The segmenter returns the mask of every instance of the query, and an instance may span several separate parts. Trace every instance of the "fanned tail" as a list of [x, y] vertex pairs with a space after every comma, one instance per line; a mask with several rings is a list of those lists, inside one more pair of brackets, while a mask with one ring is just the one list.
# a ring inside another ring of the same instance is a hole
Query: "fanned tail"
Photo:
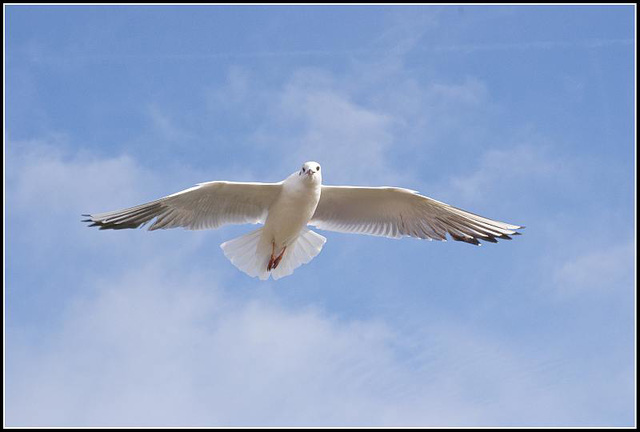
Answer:
[[271, 271], [272, 278], [276, 280], [292, 274], [296, 268], [311, 261], [316, 256], [320, 253], [326, 240], [326, 238], [304, 227], [298, 237], [292, 244], [288, 246], [282, 260], [276, 268]]
[[261, 241], [263, 227], [249, 233], [226, 242], [220, 245], [225, 255], [235, 267], [252, 277], [257, 277], [262, 280], [268, 279], [269, 273], [267, 270], [267, 266], [271, 253], [271, 246]]
[[263, 227], [249, 233], [226, 242], [220, 245], [226, 257], [240, 270], [252, 277], [257, 277], [262, 280], [268, 279], [270, 274], [276, 280], [292, 274], [296, 268], [311, 261], [321, 251], [326, 239], [322, 236], [306, 228], [303, 229], [297, 239], [287, 247], [282, 259], [276, 268], [269, 272], [267, 268], [272, 251], [271, 243], [262, 240], [262, 233]]

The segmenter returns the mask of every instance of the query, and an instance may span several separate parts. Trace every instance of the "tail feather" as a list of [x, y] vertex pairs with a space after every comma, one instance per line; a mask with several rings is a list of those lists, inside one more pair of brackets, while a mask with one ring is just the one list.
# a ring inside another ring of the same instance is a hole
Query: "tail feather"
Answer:
[[271, 248], [261, 242], [262, 227], [249, 233], [226, 242], [220, 245], [226, 257], [239, 269], [252, 277], [257, 277], [262, 280], [266, 280], [269, 276], [267, 269], [267, 265], [271, 252]]
[[311, 261], [316, 256], [320, 253], [325, 242], [326, 238], [304, 227], [299, 236], [287, 249], [280, 264], [270, 272], [274, 280], [276, 280], [292, 274], [296, 268]]
[[292, 274], [296, 268], [311, 261], [314, 257], [318, 255], [326, 241], [324, 237], [306, 228], [303, 229], [297, 239], [289, 245], [278, 266], [269, 272], [267, 267], [272, 251], [271, 244], [262, 240], [262, 227], [249, 233], [226, 242], [220, 245], [226, 257], [240, 270], [252, 277], [257, 277], [262, 280], [268, 279], [270, 275], [276, 280]]

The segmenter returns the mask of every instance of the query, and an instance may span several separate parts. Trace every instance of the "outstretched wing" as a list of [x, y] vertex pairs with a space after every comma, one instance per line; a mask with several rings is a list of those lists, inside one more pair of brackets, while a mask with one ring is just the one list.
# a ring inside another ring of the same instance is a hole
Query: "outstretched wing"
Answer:
[[149, 230], [183, 227], [192, 230], [217, 228], [226, 224], [260, 223], [264, 221], [269, 208], [281, 191], [281, 183], [250, 183], [215, 181], [200, 184], [196, 186], [154, 201], [126, 209], [97, 214], [83, 215], [90, 217], [83, 222], [91, 222], [90, 226], [97, 226], [101, 229], [118, 229], [137, 228], [145, 225], [155, 218], [155, 222], [150, 226]]
[[524, 227], [488, 219], [421, 195], [415, 191], [401, 188], [387, 187], [322, 186], [321, 199], [309, 224], [321, 229], [340, 232], [364, 234], [397, 238], [407, 236], [428, 239], [445, 240], [447, 233], [455, 240], [478, 245], [480, 240], [496, 243], [498, 239], [511, 239], [510, 235], [518, 235], [517, 230]]

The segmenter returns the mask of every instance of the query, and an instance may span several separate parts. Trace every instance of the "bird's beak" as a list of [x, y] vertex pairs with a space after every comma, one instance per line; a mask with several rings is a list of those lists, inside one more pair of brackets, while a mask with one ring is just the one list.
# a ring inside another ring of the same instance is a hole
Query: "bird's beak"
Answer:
[[308, 171], [307, 169], [307, 174], [308, 176], [312, 176], [315, 172], [310, 169]]

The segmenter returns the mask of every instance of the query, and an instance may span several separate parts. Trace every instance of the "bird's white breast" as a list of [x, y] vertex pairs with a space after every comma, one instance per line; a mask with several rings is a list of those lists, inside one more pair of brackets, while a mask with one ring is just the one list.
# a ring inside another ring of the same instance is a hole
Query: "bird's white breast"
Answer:
[[284, 181], [282, 191], [280, 195], [270, 208], [265, 224], [263, 240], [275, 243], [277, 249], [291, 244], [298, 236], [302, 228], [306, 226], [313, 215], [320, 200], [321, 184], [310, 181], [306, 181], [295, 174]]

